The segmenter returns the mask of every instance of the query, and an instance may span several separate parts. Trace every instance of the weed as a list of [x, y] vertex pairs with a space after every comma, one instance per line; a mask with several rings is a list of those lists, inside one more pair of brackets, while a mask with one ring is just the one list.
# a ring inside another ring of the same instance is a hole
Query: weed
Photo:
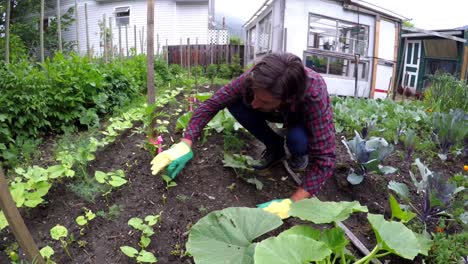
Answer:
[[177, 200], [183, 202], [185, 202], [189, 200], [190, 198], [189, 196], [181, 194], [178, 194], [176, 197]]

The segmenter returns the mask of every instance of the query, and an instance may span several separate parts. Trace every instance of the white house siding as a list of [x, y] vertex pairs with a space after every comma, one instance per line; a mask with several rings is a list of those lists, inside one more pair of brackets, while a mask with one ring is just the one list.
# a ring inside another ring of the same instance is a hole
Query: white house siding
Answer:
[[[308, 21], [309, 13], [325, 16], [359, 24], [366, 25], [369, 27], [368, 57], [372, 57], [374, 40], [375, 18], [371, 16], [363, 14], [359, 14], [359, 22], [357, 13], [344, 10], [341, 4], [335, 1], [319, 0], [286, 0], [285, 19], [284, 25], [287, 30], [287, 50], [303, 59], [303, 51], [307, 49], [308, 29]], [[327, 84], [328, 90], [330, 94], [335, 94], [349, 96], [354, 95], [355, 87], [355, 82], [354, 78], [339, 77], [331, 75], [322, 74]], [[358, 95], [365, 97], [369, 96], [370, 86], [370, 79], [372, 72], [371, 62], [369, 64], [366, 82], [362, 80], [358, 81]]]
[[183, 44], [187, 43], [187, 38], [191, 38], [190, 39], [191, 44], [194, 44], [197, 37], [199, 45], [200, 43], [206, 44], [208, 37], [208, 7], [207, 3], [201, 3], [195, 2], [193, 3], [177, 2], [176, 7], [176, 24], [177, 30], [175, 33], [176, 38], [179, 43], [182, 38]]
[[[90, 1], [78, 0], [78, 8], [80, 49], [79, 53], [83, 55], [86, 54], [86, 35], [85, 12], [85, 4], [87, 2], [89, 38], [90, 47], [94, 54], [99, 56], [103, 54], [103, 50], [100, 46], [100, 29], [97, 22], [102, 21], [104, 13], [106, 16], [107, 28], [109, 25], [109, 19], [112, 19], [113, 29], [113, 41], [114, 49], [117, 49], [119, 44], [118, 30], [114, 15], [115, 8], [126, 6], [130, 6], [130, 16], [129, 25], [127, 29], [128, 35], [128, 48], [126, 45], [126, 39], [125, 28], [121, 28], [121, 37], [122, 41], [121, 46], [124, 55], [128, 49], [135, 48], [134, 27], [136, 24], [136, 51], [141, 54], [141, 44], [143, 44], [143, 53], [146, 51], [147, 27], [147, 1], [143, 0], [125, 1]], [[157, 52], [157, 36], [159, 35], [160, 51], [165, 44], [167, 39], [169, 45], [178, 45], [180, 37], [189, 37], [194, 39], [198, 36], [200, 44], [205, 44], [208, 28], [208, 1], [187, 4], [170, 0], [159, 0], [155, 2], [155, 52]], [[179, 6], [183, 6], [185, 17], [195, 18], [190, 25], [190, 30], [182, 29], [179, 28], [178, 15]], [[68, 32], [63, 32], [63, 39], [66, 41], [76, 41], [76, 25], [71, 25]], [[62, 13], [66, 12], [70, 7], [74, 7], [74, 0], [62, 0]], [[47, 10], [46, 16], [55, 16], [56, 10]], [[178, 34], [177, 31], [188, 32], [191, 34]], [[140, 40], [140, 34], [143, 34], [143, 43]]]

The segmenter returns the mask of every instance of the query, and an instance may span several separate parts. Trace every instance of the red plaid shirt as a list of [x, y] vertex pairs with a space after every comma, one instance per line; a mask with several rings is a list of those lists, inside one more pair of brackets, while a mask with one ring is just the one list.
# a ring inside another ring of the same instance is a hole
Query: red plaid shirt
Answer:
[[[298, 111], [304, 114], [304, 123], [307, 129], [308, 138], [309, 162], [305, 178], [302, 184], [303, 188], [312, 195], [316, 194], [321, 188], [327, 179], [331, 177], [335, 164], [335, 132], [331, 104], [326, 85], [322, 77], [317, 73], [310, 69], [306, 68], [307, 86], [303, 100], [292, 105], [289, 112], [293, 114]], [[199, 137], [202, 130], [209, 121], [221, 110], [242, 97], [242, 89], [243, 81], [247, 73], [245, 73], [217, 91], [213, 96], [198, 107], [194, 113], [185, 131], [184, 138], [194, 141]]]

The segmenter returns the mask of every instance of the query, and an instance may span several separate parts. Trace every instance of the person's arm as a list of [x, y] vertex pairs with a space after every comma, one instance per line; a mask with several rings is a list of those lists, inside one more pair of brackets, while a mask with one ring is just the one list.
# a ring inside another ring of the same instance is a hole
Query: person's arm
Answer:
[[189, 141], [190, 145], [198, 139], [203, 129], [210, 120], [221, 110], [227, 106], [231, 103], [241, 98], [242, 94], [242, 86], [245, 78], [249, 71], [247, 71], [237, 78], [214, 93], [212, 97], [202, 103], [198, 107], [194, 112], [192, 117], [189, 122], [185, 131], [183, 138]]
[[335, 132], [330, 99], [327, 92], [326, 85], [321, 76], [316, 73], [308, 73], [312, 76], [309, 80], [308, 87], [304, 99], [304, 104], [306, 116], [305, 124], [309, 134], [308, 144], [309, 152], [309, 165], [301, 187], [297, 189], [291, 198], [294, 201], [300, 200], [315, 195], [321, 188], [327, 179], [331, 178], [335, 164], [336, 157], [335, 152]]

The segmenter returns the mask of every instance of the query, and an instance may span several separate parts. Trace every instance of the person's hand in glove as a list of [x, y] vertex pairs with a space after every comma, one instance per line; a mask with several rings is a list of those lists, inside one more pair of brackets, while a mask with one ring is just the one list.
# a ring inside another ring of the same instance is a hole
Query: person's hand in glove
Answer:
[[164, 151], [159, 154], [151, 161], [151, 166], [152, 174], [155, 175], [168, 165], [167, 174], [173, 180], [178, 174], [185, 166], [187, 162], [193, 158], [193, 153], [190, 144], [191, 142], [182, 141], [179, 143], [175, 144], [169, 149]]
[[258, 209], [259, 208], [265, 209], [264, 210], [277, 215], [282, 219], [288, 218], [289, 216], [289, 212], [288, 214], [291, 205], [293, 201], [291, 199], [287, 198], [288, 199], [277, 199], [264, 203], [257, 205]]

